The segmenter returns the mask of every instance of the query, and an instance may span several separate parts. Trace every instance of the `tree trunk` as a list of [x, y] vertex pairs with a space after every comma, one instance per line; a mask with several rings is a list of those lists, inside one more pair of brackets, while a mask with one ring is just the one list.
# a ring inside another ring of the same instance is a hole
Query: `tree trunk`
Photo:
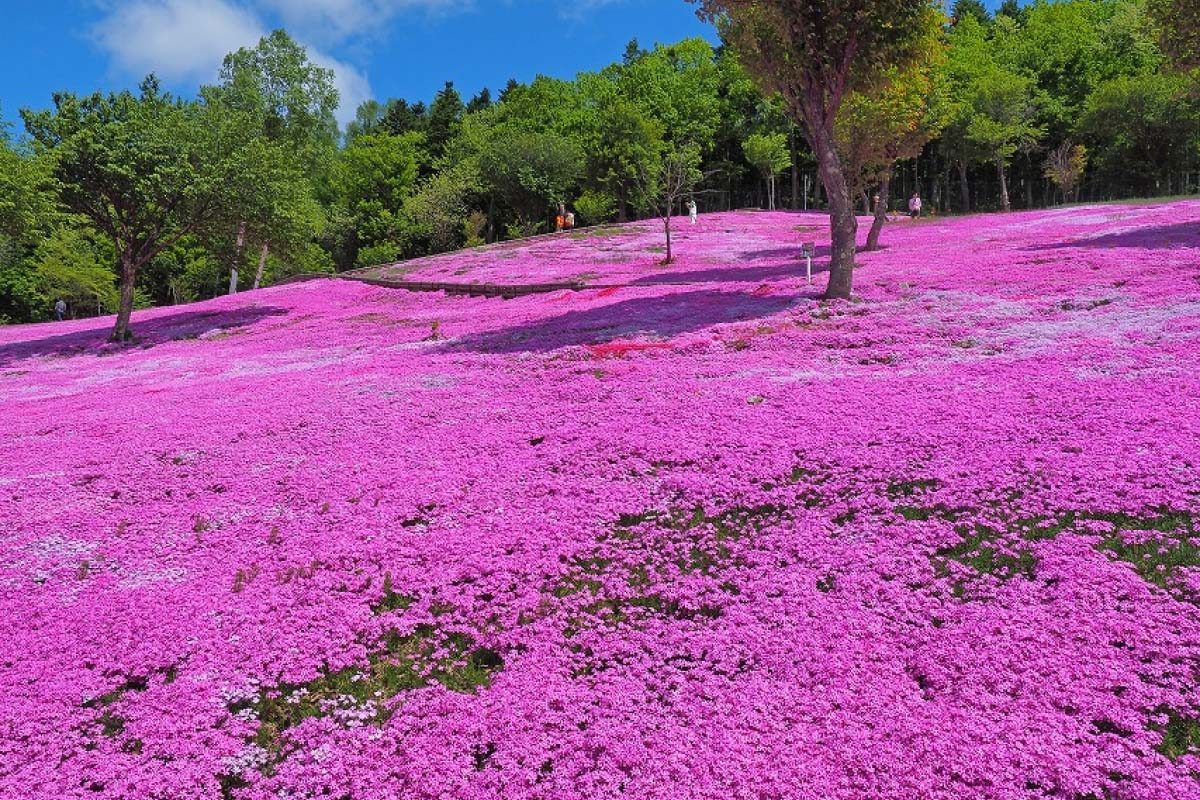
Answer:
[[865, 249], [870, 252], [879, 249], [879, 239], [887, 219], [887, 212], [890, 201], [890, 193], [891, 173], [889, 169], [882, 174], [879, 192], [879, 199], [874, 212], [874, 219], [868, 235]]
[[666, 243], [666, 248], [664, 264], [670, 264], [673, 260], [671, 229], [671, 206], [674, 204], [668, 205], [664, 220]]
[[253, 286], [253, 289], [257, 291], [260, 287], [269, 250], [269, 245], [265, 241], [262, 245], [261, 251]]
[[967, 166], [965, 161], [959, 161], [957, 165], [959, 172], [961, 197], [963, 205], [963, 213], [970, 213], [971, 208]]
[[238, 266], [244, 248], [246, 223], [243, 221], [239, 223], [234, 254], [231, 262], [229, 294], [233, 294], [237, 293], [238, 287]]
[[1011, 212], [1011, 204], [1008, 191], [1006, 171], [1003, 159], [997, 159], [996, 165], [998, 172], [1000, 187], [1002, 210], [1005, 212]]
[[832, 127], [825, 129], [815, 126], [811, 138], [816, 157], [830, 212], [831, 240], [831, 258], [829, 270], [829, 279], [825, 299], [850, 299], [852, 293], [857, 231], [857, 221], [854, 211], [853, 202], [840, 159], [837, 153]]
[[793, 126], [790, 133], [790, 146], [792, 163], [791, 178], [791, 193], [792, 197], [791, 208], [794, 211], [800, 208], [800, 179], [798, 157], [798, 152], [795, 127]]
[[118, 311], [115, 325], [109, 340], [110, 342], [123, 343], [132, 338], [129, 327], [134, 299], [134, 292], [137, 267], [132, 253], [126, 252], [121, 254], [121, 276]]

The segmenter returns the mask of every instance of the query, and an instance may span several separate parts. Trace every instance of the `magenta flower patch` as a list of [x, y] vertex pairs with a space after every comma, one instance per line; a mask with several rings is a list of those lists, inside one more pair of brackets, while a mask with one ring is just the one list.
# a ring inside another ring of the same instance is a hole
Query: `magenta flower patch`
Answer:
[[[135, 346], [104, 347], [109, 320], [0, 328], [0, 794], [16, 798], [275, 798], [812, 799], [1200, 799], [1200, 473], [1200, 202], [1154, 206], [1103, 206], [898, 224], [885, 231], [886, 250], [861, 256], [854, 303], [820, 303], [828, 246], [817, 215], [725, 213], [682, 228], [675, 265], [661, 267], [660, 234], [649, 224], [540, 239], [375, 271], [412, 280], [490, 284], [579, 283], [601, 287], [501, 300], [405, 291], [327, 280], [134, 314]], [[812, 287], [797, 256], [801, 240], [818, 241]]]

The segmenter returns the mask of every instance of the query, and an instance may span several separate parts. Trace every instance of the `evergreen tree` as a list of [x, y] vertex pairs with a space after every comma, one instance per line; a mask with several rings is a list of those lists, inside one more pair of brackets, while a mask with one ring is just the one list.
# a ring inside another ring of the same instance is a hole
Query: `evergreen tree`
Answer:
[[462, 118], [466, 109], [462, 99], [451, 81], [447, 81], [443, 89], [438, 92], [429, 110], [427, 130], [427, 139], [429, 151], [433, 158], [440, 158], [444, 153], [447, 145], [457, 134], [462, 122]]

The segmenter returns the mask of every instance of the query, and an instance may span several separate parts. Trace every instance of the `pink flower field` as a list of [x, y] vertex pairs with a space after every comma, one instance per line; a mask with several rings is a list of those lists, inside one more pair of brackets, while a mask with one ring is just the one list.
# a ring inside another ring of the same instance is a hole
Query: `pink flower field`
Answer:
[[805, 284], [797, 244], [815, 239], [822, 268], [829, 239], [820, 215], [742, 212], [678, 221], [677, 263], [659, 266], [661, 231], [649, 223], [512, 244], [375, 270], [375, 276], [470, 283], [583, 281], [603, 288], [496, 299], [409, 292], [348, 281], [315, 281], [134, 314], [135, 346], [103, 346], [111, 319], [0, 328], [0, 795], [6, 798], [672, 800], [1184, 800], [1200, 793], [1200, 201], [1154, 206], [1119, 205], [896, 224], [885, 231], [886, 250], [861, 256], [855, 303], [821, 303], [824, 275]]

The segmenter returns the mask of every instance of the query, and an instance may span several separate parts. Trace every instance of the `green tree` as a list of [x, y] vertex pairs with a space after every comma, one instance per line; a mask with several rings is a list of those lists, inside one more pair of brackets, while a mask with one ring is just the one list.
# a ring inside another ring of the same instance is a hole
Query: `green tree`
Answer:
[[982, 0], [955, 0], [950, 12], [951, 20], [956, 25], [968, 17], [972, 17], [981, 24], [987, 24], [990, 20], [990, 16]]
[[81, 97], [68, 93], [57, 93], [53, 111], [21, 111], [26, 127], [38, 150], [53, 161], [53, 177], [59, 186], [58, 199], [64, 210], [81, 217], [111, 239], [120, 271], [120, 289], [117, 318], [111, 340], [127, 341], [138, 271], [161, 252], [184, 237], [219, 223], [230, 224], [252, 212], [257, 189], [271, 181], [261, 166], [267, 159], [259, 137], [248, 136], [246, 115], [226, 113], [202, 103], [178, 101], [161, 92], [155, 79], [146, 79], [138, 96], [128, 92]]
[[1200, 5], [1192, 0], [1147, 0], [1147, 9], [1157, 26], [1157, 31], [1163, 50], [1172, 60], [1174, 64], [1184, 69], [1200, 69]]
[[417, 192], [406, 199], [404, 209], [415, 239], [419, 239], [425, 252], [445, 252], [473, 243], [481, 243], [488, 223], [486, 215], [480, 212], [471, 213], [470, 201], [481, 193], [480, 180], [476, 162], [469, 160], [444, 169], [425, 182]]
[[378, 132], [383, 124], [387, 107], [372, 98], [360, 104], [356, 110], [355, 119], [348, 123], [345, 132], [344, 139], [347, 144], [351, 143], [359, 136]]
[[649, 116], [622, 94], [615, 82], [601, 75], [585, 75], [580, 77], [582, 100], [579, 127], [582, 146], [587, 154], [587, 183], [592, 193], [590, 211], [597, 214], [601, 196], [609, 198], [605, 204], [615, 209], [619, 219], [626, 221], [631, 203], [636, 201], [640, 177], [660, 162], [665, 143], [665, 126], [658, 120]]
[[852, 293], [857, 225], [847, 179], [836, 146], [836, 122], [844, 100], [851, 91], [867, 91], [887, 80], [889, 68], [905, 69], [921, 54], [920, 44], [929, 26], [930, 15], [940, 13], [929, 0], [698, 0], [703, 18], [717, 21], [724, 39], [735, 46], [746, 67], [768, 94], [780, 94], [789, 114], [803, 129], [817, 159], [818, 170], [828, 198], [831, 215], [832, 256], [826, 297], [848, 299]]
[[53, 299], [47, 295], [31, 256], [38, 244], [53, 234], [63, 223], [63, 216], [58, 213], [53, 199], [56, 189], [49, 171], [50, 159], [37, 157], [24, 148], [16, 148], [9, 143], [6, 126], [0, 126], [0, 323], [28, 321], [47, 318]]
[[[243, 48], [225, 57], [218, 86], [201, 90], [209, 105], [223, 105], [245, 116], [252, 128], [250, 135], [260, 135], [283, 150], [272, 151], [277, 158], [271, 173], [275, 179], [258, 198], [256, 215], [239, 221], [230, 264], [230, 294], [238, 290], [240, 260], [247, 238], [259, 242], [260, 250], [253, 288], [259, 287], [272, 243], [278, 248], [295, 250], [311, 239], [320, 223], [311, 180], [327, 175], [332, 165], [338, 134], [334, 115], [339, 101], [332, 71], [312, 64], [305, 49], [282, 30], [276, 30], [252, 48]], [[365, 122], [373, 111], [369, 107], [364, 114]]]
[[935, 19], [926, 39], [927, 55], [905, 70], [898, 72], [874, 91], [852, 93], [846, 100], [837, 128], [839, 150], [846, 168], [852, 192], [864, 191], [870, 186], [878, 184], [878, 197], [874, 204], [874, 219], [866, 241], [866, 251], [877, 250], [889, 207], [893, 170], [898, 161], [917, 157], [945, 124], [950, 105], [941, 65], [944, 58], [944, 46]]
[[1011, 211], [1007, 177], [1008, 165], [1015, 154], [1036, 144], [1045, 132], [1034, 123], [1035, 111], [1031, 82], [1023, 76], [996, 66], [982, 74], [973, 89], [965, 135], [996, 168], [1000, 186], [1002, 210]]
[[384, 114], [382, 124], [386, 132], [396, 135], [412, 132], [426, 132], [428, 125], [428, 110], [424, 104], [419, 102], [410, 105], [405, 99], [393, 99], [388, 101]]
[[719, 123], [720, 107], [717, 94], [719, 83], [715, 52], [709, 43], [699, 38], [691, 38], [669, 46], [660, 45], [628, 62], [608, 68], [602, 74], [614, 79], [622, 96], [637, 107], [645, 117], [658, 120], [664, 128], [664, 137], [668, 142], [679, 145], [695, 144], [702, 151], [710, 149]]
[[86, 234], [84, 230], [73, 226], [61, 228], [40, 244], [32, 258], [45, 296], [64, 299], [74, 316], [94, 310], [97, 315], [117, 309], [118, 297], [109, 249]]
[[469, 114], [473, 113], [477, 113], [491, 107], [493, 102], [490, 90], [486, 86], [467, 103], [465, 112]]
[[759, 172], [767, 186], [768, 208], [773, 211], [776, 207], [776, 176], [791, 165], [791, 157], [787, 136], [782, 133], [759, 134], [749, 135], [743, 145], [747, 161]]
[[353, 221], [355, 264], [362, 266], [394, 260], [408, 251], [410, 227], [404, 211], [405, 203], [416, 189], [421, 168], [425, 157], [423, 134], [411, 132], [401, 135], [378, 133], [359, 136], [344, 149], [335, 168], [333, 183], [338, 196], [348, 210]]
[[1200, 101], [1188, 89], [1188, 80], [1184, 75], [1159, 73], [1148, 76], [1122, 77], [1106, 83], [1093, 94], [1078, 125], [1079, 136], [1087, 144], [1091, 160], [1099, 177], [1118, 190], [1147, 196], [1161, 194], [1172, 173], [1185, 172], [1191, 168], [1200, 143]]
[[524, 235], [539, 229], [554, 208], [567, 202], [583, 171], [584, 155], [577, 142], [554, 134], [507, 128], [488, 142], [480, 155], [479, 166], [482, 183], [497, 194], [516, 214], [515, 234]]
[[447, 145], [458, 133], [465, 110], [465, 106], [453, 83], [448, 81], [437, 94], [429, 110], [427, 129], [427, 138], [429, 151], [434, 159], [440, 158], [445, 152]]
[[1004, 0], [997, 9], [996, 16], [1005, 16], [1019, 24], [1023, 24], [1026, 16], [1026, 9], [1021, 5], [1020, 0]]

